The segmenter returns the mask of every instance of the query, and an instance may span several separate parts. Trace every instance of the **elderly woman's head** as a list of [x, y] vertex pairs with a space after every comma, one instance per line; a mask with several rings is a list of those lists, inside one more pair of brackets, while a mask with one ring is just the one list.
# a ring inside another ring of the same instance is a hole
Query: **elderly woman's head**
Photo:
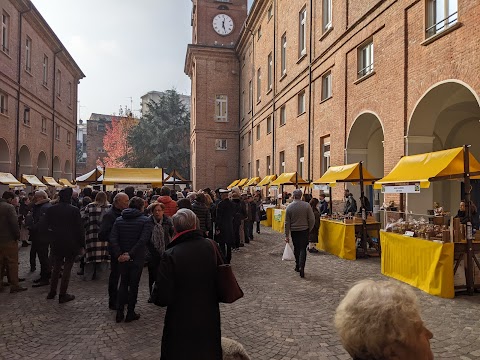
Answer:
[[162, 203], [158, 202], [154, 202], [148, 206], [147, 211], [152, 214], [154, 218], [158, 221], [162, 220], [164, 215], [165, 207], [166, 206]]
[[434, 335], [425, 327], [420, 316], [415, 294], [408, 287], [387, 281], [378, 281], [364, 280], [351, 288], [336, 310], [335, 319], [335, 324], [343, 345], [353, 358], [359, 360], [432, 360], [433, 356], [429, 341]]
[[184, 231], [196, 229], [197, 222], [197, 218], [195, 214], [192, 210], [184, 208], [185, 209], [179, 209], [176, 213], [172, 218], [173, 223], [174, 227], [176, 233], [180, 233]]

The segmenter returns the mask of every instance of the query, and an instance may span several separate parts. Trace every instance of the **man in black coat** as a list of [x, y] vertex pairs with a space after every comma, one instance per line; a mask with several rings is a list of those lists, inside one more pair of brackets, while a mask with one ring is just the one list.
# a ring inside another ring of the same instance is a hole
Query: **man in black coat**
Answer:
[[[110, 235], [114, 224], [117, 218], [121, 216], [122, 211], [129, 207], [129, 198], [127, 194], [123, 193], [118, 193], [114, 198], [112, 207], [107, 211], [103, 217], [99, 233], [99, 240], [110, 242]], [[112, 310], [117, 310], [117, 302], [118, 284], [120, 276], [118, 259], [113, 254], [111, 243], [109, 247], [110, 257], [110, 263], [111, 269], [108, 288], [109, 298], [109, 308]]]
[[83, 229], [81, 217], [79, 209], [71, 204], [71, 199], [73, 191], [71, 188], [64, 188], [59, 193], [59, 203], [51, 207], [46, 211], [45, 220], [47, 228], [51, 231], [52, 241], [52, 250], [53, 268], [50, 291], [46, 299], [52, 299], [56, 296], [58, 283], [61, 271], [63, 267], [59, 296], [59, 303], [65, 303], [74, 300], [75, 296], [67, 293], [71, 272], [75, 259], [85, 247], [85, 235]]
[[215, 248], [215, 243], [204, 238], [202, 233], [196, 229], [196, 216], [190, 209], [180, 209], [172, 218], [177, 236], [173, 238], [162, 258], [159, 268], [156, 285], [157, 289], [156, 296], [153, 300], [158, 306], [167, 306], [164, 324], [161, 351], [161, 359], [179, 359], [222, 360], [220, 316], [217, 287], [217, 260]]
[[246, 217], [244, 221], [244, 239], [245, 243], [249, 243], [253, 238], [253, 226], [256, 218], [257, 212], [257, 206], [253, 199], [252, 195], [248, 194], [245, 203], [246, 213]]
[[216, 229], [216, 240], [219, 244], [223, 255], [227, 264], [231, 263], [231, 257], [232, 247], [235, 243], [233, 222], [237, 209], [235, 205], [228, 199], [229, 190], [224, 190], [220, 190], [221, 200], [217, 205], [215, 225]]
[[125, 318], [125, 322], [129, 322], [140, 319], [140, 315], [135, 313], [135, 307], [137, 300], [139, 283], [145, 261], [146, 251], [146, 243], [151, 238], [153, 223], [144, 214], [144, 200], [138, 197], [133, 197], [129, 203], [129, 208], [124, 210], [121, 215], [115, 222], [110, 236], [110, 240], [112, 249], [112, 256], [118, 260], [120, 272], [120, 286], [118, 290], [118, 303], [116, 321], [121, 322], [124, 318], [124, 309], [127, 304], [127, 314]]

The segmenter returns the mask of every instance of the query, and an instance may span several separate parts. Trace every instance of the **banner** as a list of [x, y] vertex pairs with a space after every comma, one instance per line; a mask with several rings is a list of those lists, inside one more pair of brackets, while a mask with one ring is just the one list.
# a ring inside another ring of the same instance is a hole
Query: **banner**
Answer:
[[420, 185], [419, 183], [414, 185], [410, 185], [394, 186], [382, 185], [382, 193], [387, 194], [398, 194], [402, 193], [406, 194], [411, 193], [420, 193]]

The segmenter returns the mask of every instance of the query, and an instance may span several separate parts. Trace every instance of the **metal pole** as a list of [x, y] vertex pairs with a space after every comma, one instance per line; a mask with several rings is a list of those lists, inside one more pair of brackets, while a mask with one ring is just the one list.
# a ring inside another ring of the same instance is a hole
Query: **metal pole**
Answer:
[[364, 251], [365, 256], [367, 256], [367, 237], [368, 235], [367, 230], [367, 226], [366, 222], [367, 216], [365, 205], [365, 199], [364, 188], [363, 167], [363, 162], [359, 162], [360, 184], [361, 196], [360, 201], [361, 205], [362, 223], [362, 228], [361, 245]]
[[464, 145], [464, 180], [465, 204], [467, 212], [467, 234], [466, 238], [467, 246], [467, 260], [466, 279], [467, 291], [468, 295], [474, 295], [474, 287], [473, 260], [474, 254], [473, 250], [472, 237], [471, 235], [472, 231], [472, 226], [471, 191], [470, 174], [469, 153], [469, 149], [470, 145]]
[[332, 192], [332, 188], [333, 187], [329, 186], [329, 202], [330, 206], [329, 213], [331, 216], [333, 213], [333, 207]]

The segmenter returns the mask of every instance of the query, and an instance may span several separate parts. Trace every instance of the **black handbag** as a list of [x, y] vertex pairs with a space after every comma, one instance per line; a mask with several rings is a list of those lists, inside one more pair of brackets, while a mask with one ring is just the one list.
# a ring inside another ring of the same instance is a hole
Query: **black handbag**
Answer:
[[265, 210], [263, 209], [261, 209], [260, 212], [260, 220], [263, 221], [267, 220], [267, 214]]

